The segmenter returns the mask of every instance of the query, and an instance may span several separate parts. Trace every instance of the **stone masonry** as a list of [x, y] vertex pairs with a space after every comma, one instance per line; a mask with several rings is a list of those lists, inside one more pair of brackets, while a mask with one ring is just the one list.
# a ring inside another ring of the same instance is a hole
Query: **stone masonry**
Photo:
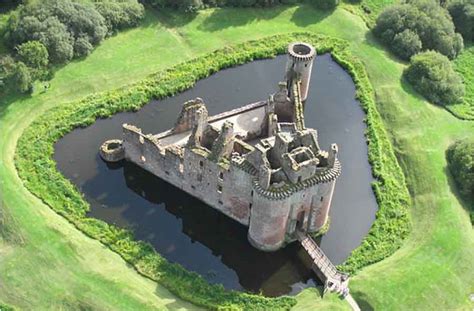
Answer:
[[309, 233], [317, 231], [323, 227], [327, 220], [336, 181], [341, 171], [341, 166], [337, 158], [338, 147], [333, 143], [327, 152], [320, 148], [316, 129], [305, 128], [303, 110], [308, 91], [313, 61], [316, 55], [314, 47], [304, 43], [289, 44], [285, 81], [280, 83], [278, 92], [269, 96], [268, 100], [254, 103], [210, 117], [204, 103], [199, 97], [184, 103], [174, 127], [166, 132], [155, 134], [145, 134], [135, 125], [123, 124], [123, 139], [107, 141], [101, 146], [100, 153], [105, 161], [118, 161], [125, 159], [147, 170], [248, 227], [248, 239], [253, 246], [264, 251], [274, 251], [297, 239], [297, 233]]

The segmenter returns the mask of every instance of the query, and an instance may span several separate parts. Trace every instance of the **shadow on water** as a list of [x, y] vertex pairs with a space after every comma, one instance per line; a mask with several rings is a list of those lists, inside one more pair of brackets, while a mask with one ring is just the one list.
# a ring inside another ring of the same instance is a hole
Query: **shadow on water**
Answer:
[[222, 30], [227, 28], [243, 26], [252, 22], [263, 20], [269, 20], [274, 18], [289, 7], [287, 6], [280, 5], [270, 8], [234, 8], [231, 10], [224, 8], [220, 8], [214, 9], [210, 15], [205, 19], [201, 25], [197, 28], [202, 31], [212, 32]]
[[[144, 133], [157, 133], [172, 127], [184, 101], [198, 96], [203, 98], [211, 115], [263, 99], [276, 90], [277, 83], [283, 78], [286, 56], [279, 56], [274, 59], [263, 60], [222, 71], [196, 83], [193, 88], [175, 96], [148, 104], [135, 113], [119, 113], [107, 119], [98, 120], [91, 126], [73, 131], [56, 143], [54, 156], [59, 170], [79, 188], [92, 208], [88, 215], [119, 226], [133, 229], [136, 238], [148, 242], [169, 261], [179, 263], [189, 270], [197, 272], [210, 282], [223, 284], [225, 288], [257, 292], [270, 296], [298, 293], [302, 289], [317, 283], [311, 270], [310, 258], [298, 244], [294, 243], [276, 252], [266, 253], [253, 248], [247, 241], [247, 228], [131, 163], [125, 162], [110, 165], [101, 160], [98, 154], [98, 148], [105, 140], [121, 136], [121, 127], [123, 123], [135, 124], [142, 128]], [[377, 206], [370, 184], [373, 180], [367, 157], [367, 148], [364, 137], [365, 125], [363, 121], [365, 115], [355, 99], [355, 88], [349, 75], [326, 54], [317, 57], [312, 76], [310, 92], [305, 109], [306, 127], [317, 128], [321, 148], [326, 149], [335, 141], [340, 147], [339, 159], [343, 165], [342, 175], [338, 180], [330, 214], [332, 227], [320, 242], [322, 249], [335, 264], [341, 263], [365, 236], [375, 218]]]

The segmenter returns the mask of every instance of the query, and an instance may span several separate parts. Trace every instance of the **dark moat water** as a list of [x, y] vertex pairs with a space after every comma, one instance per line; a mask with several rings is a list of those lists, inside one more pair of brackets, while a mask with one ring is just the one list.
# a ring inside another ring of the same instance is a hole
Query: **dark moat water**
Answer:
[[[183, 192], [130, 163], [107, 164], [100, 159], [97, 148], [106, 140], [121, 137], [123, 123], [135, 124], [143, 129], [144, 133], [157, 133], [172, 127], [184, 101], [197, 97], [203, 98], [211, 115], [266, 98], [277, 89], [277, 83], [283, 79], [286, 57], [280, 56], [274, 59], [257, 61], [231, 69], [224, 70], [197, 83], [195, 87], [174, 97], [159, 101], [154, 101], [135, 113], [120, 113], [108, 119], [98, 121], [89, 127], [75, 130], [56, 143], [55, 156], [59, 170], [80, 189], [91, 206], [90, 216], [95, 217], [122, 227], [132, 228], [137, 238], [151, 243], [164, 257], [202, 275], [210, 282], [223, 284], [226, 288], [264, 293], [269, 296], [295, 293], [318, 282], [310, 268], [310, 259], [296, 242], [275, 253], [265, 253], [252, 248], [247, 241], [247, 228], [230, 219]], [[377, 206], [370, 184], [372, 180], [364, 135], [365, 127], [363, 120], [365, 116], [354, 96], [355, 88], [349, 75], [333, 61], [329, 55], [317, 56], [313, 70], [310, 92], [305, 109], [306, 126], [316, 128], [319, 133], [320, 146], [327, 150], [332, 142], [339, 144], [339, 158], [343, 166], [343, 172], [337, 183], [331, 211], [331, 226], [329, 231], [320, 241], [322, 249], [335, 264], [340, 264], [361, 241], [368, 231], [375, 217]]]

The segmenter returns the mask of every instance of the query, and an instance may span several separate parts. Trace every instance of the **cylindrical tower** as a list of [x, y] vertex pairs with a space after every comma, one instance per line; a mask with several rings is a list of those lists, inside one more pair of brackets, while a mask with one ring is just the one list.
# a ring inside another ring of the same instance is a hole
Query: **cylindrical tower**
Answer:
[[288, 199], [269, 198], [255, 190], [253, 197], [253, 205], [251, 211], [251, 215], [249, 223], [248, 238], [251, 245], [258, 249], [265, 251], [277, 251], [284, 243], [287, 224], [290, 208]]
[[308, 94], [312, 68], [313, 62], [316, 55], [316, 51], [314, 47], [309, 44], [302, 42], [291, 43], [288, 47], [288, 57], [286, 69], [286, 75], [287, 85], [289, 89], [294, 79], [301, 79], [301, 97], [302, 101], [306, 100]]

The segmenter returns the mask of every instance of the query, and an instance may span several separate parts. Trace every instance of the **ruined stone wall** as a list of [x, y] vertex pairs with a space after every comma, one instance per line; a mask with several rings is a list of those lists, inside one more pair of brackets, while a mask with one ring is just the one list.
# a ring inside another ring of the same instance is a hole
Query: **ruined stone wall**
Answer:
[[256, 185], [258, 181], [258, 170], [246, 170], [232, 161], [223, 161], [217, 162], [209, 160], [210, 153], [201, 147], [187, 148], [173, 147], [164, 149], [152, 135], [144, 135], [137, 127], [125, 125], [123, 131], [123, 143], [126, 159], [138, 165], [202, 201], [244, 225], [249, 226], [248, 237], [250, 242], [257, 248], [268, 251], [277, 250], [286, 243], [295, 240], [295, 229], [312, 232], [318, 230], [326, 223], [334, 189], [335, 180], [308, 184], [304, 181], [292, 186], [292, 190], [284, 193], [270, 192], [261, 189], [257, 192]]
[[182, 149], [182, 155], [176, 150], [165, 150], [150, 136], [142, 134], [139, 128], [131, 126], [125, 126], [123, 130], [123, 143], [126, 159], [149, 171], [154, 174], [218, 210], [237, 221], [245, 225], [249, 225], [252, 185], [252, 176], [247, 173], [228, 164], [212, 162], [207, 159], [208, 155], [204, 149]]
[[252, 245], [260, 249], [268, 251], [278, 250], [283, 244], [296, 240], [295, 233], [296, 230], [314, 232], [320, 229], [326, 223], [335, 182], [318, 184], [295, 193], [288, 197], [280, 200], [272, 199], [258, 192], [254, 192], [248, 235], [248, 239]]

